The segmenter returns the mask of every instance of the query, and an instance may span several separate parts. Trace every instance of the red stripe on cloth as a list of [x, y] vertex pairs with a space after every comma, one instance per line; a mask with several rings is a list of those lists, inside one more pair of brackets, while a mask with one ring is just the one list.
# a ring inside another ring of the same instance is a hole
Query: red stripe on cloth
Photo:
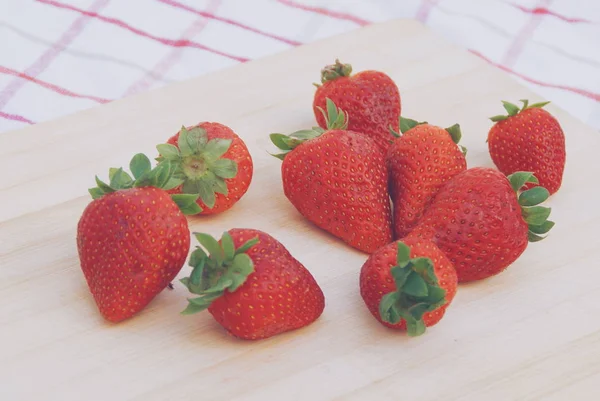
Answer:
[[88, 95], [79, 94], [58, 86], [38, 79], [21, 72], [16, 71], [2, 66], [0, 66], [0, 73], [11, 75], [25, 80], [39, 85], [45, 88], [60, 94], [71, 97], [78, 98], [88, 99], [100, 103], [106, 103], [110, 102], [110, 100], [94, 96]]
[[[156, 64], [152, 71], [147, 73], [138, 81], [129, 87], [125, 92], [123, 96], [128, 96], [137, 93], [139, 93], [151, 86], [156, 81], [156, 77], [161, 77], [182, 57], [183, 48], [172, 48], [167, 55]], [[202, 16], [185, 30], [181, 37], [181, 38], [192, 37], [200, 33], [210, 21], [206, 17]], [[209, 11], [212, 12], [216, 11], [221, 4], [223, 0], [211, 0], [211, 2], [208, 6]]]
[[518, 4], [509, 3], [514, 7], [519, 9], [524, 12], [536, 15], [547, 15], [555, 17], [569, 23], [593, 23], [592, 21], [584, 19], [567, 17], [548, 9], [544, 7], [538, 7], [530, 9]]
[[295, 8], [320, 14], [336, 19], [350, 21], [359, 25], [364, 26], [371, 24], [371, 21], [365, 20], [353, 15], [336, 11], [329, 10], [324, 8], [304, 5], [290, 0], [277, 0], [279, 3]]
[[0, 111], [0, 117], [10, 120], [18, 121], [21, 122], [29, 124], [35, 124], [34, 122], [24, 117], [19, 115], [11, 114]]
[[[541, 15], [534, 15], [517, 35], [512, 44], [505, 54], [502, 65], [513, 66], [523, 49], [529, 37], [531, 37], [542, 20]], [[540, 7], [546, 7], [551, 4], [552, 0], [543, 0], [537, 5]]]
[[[32, 64], [24, 70], [24, 74], [32, 77], [36, 77], [42, 73], [58, 56], [84, 29], [89, 19], [89, 16], [81, 16], [76, 19], [62, 36]], [[20, 79], [15, 79], [8, 84], [0, 93], [0, 109], [2, 109], [10, 100], [23, 86], [27, 81]], [[108, 4], [109, 0], [96, 0], [89, 9], [93, 11], [99, 11]]]
[[423, 23], [425, 23], [427, 20], [431, 11], [437, 4], [441, 0], [423, 0], [419, 8], [416, 13], [415, 18], [419, 21]]
[[189, 47], [201, 49], [221, 56], [242, 62], [248, 61], [249, 59], [242, 57], [229, 54], [189, 40], [175, 40], [159, 37], [133, 27], [122, 21], [114, 18], [106, 17], [94, 12], [86, 11], [70, 5], [51, 0], [36, 0], [36, 1], [59, 8], [71, 10], [97, 19], [125, 29], [140, 36], [150, 39], [169, 46], [178, 47]]
[[298, 46], [303, 43], [296, 41], [263, 31], [230, 19], [218, 16], [211, 12], [195, 9], [187, 5], [171, 0], [157, 0], [163, 3], [204, 17], [212, 19], [256, 33], [294, 46]]
[[477, 51], [475, 50], [468, 50], [472, 53], [481, 58], [492, 65], [504, 71], [514, 75], [524, 80], [529, 82], [540, 86], [563, 90], [575, 93], [580, 95], [600, 102], [600, 94], [591, 92], [578, 88], [562, 85], [549, 83], [537, 80], [533, 78], [527, 76], [515, 71], [508, 67], [494, 62]]

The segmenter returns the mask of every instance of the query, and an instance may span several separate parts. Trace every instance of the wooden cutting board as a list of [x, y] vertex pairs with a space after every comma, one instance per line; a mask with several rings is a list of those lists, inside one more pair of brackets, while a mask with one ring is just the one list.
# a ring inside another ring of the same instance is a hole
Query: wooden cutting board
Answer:
[[[303, 220], [283, 195], [280, 178], [280, 161], [270, 156], [269, 132], [287, 132], [314, 125], [311, 103], [320, 68], [338, 57], [353, 64], [355, 71], [373, 68], [388, 72], [401, 88], [404, 115], [444, 126], [461, 123], [470, 166], [492, 166], [484, 140], [491, 123], [487, 118], [502, 111], [500, 100], [542, 100], [509, 77], [464, 50], [454, 47], [414, 21], [394, 21], [368, 27], [293, 50], [18, 131], [0, 134], [0, 197], [0, 400], [33, 400], [87, 401], [130, 400], [398, 400], [599, 400], [600, 371], [600, 238], [596, 232], [600, 217], [596, 204], [600, 134], [550, 104], [547, 109], [558, 117], [567, 135], [568, 160], [563, 187], [549, 202], [556, 225], [548, 239], [532, 245], [505, 273], [485, 281], [462, 286], [443, 320], [418, 339], [382, 327], [370, 316], [358, 293], [358, 272], [366, 257]], [[218, 235], [232, 227], [252, 227], [270, 232], [310, 269], [326, 294], [326, 309], [319, 320], [307, 328], [254, 343], [231, 338], [205, 313], [189, 317], [178, 314], [186, 305], [186, 289], [176, 281], [174, 290], [165, 290], [139, 316], [117, 325], [105, 323], [97, 312], [79, 268], [75, 240], [76, 222], [90, 199], [87, 193], [95, 174], [106, 177], [108, 167], [126, 165], [133, 154], [142, 151], [154, 156], [154, 147], [180, 128], [204, 120], [220, 121], [234, 128], [247, 143], [255, 162], [255, 176], [249, 192], [233, 209], [219, 216], [191, 218], [191, 229]]]

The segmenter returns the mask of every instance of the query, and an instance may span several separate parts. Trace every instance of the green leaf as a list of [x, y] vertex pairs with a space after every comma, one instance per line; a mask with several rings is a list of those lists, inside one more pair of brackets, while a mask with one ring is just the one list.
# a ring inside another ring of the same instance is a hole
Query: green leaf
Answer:
[[198, 186], [200, 198], [207, 207], [212, 209], [214, 206], [216, 201], [215, 194], [213, 188], [213, 184], [214, 180], [202, 179], [198, 181]]
[[225, 289], [227, 289], [231, 286], [233, 282], [232, 278], [228, 275], [223, 275], [225, 276], [220, 276], [215, 285], [208, 288], [203, 291], [203, 293], [208, 294], [219, 293], [223, 293]]
[[172, 194], [171, 196], [172, 200], [176, 203], [178, 207], [185, 207], [197, 202], [198, 196], [197, 194]]
[[461, 131], [460, 126], [459, 124], [455, 124], [450, 127], [446, 128], [446, 130], [450, 135], [454, 143], [458, 144], [460, 142], [462, 135]]
[[233, 259], [235, 255], [235, 249], [233, 240], [231, 236], [228, 232], [224, 232], [221, 239], [221, 243], [224, 253], [225, 260], [233, 260]]
[[287, 154], [287, 153], [274, 154], [270, 153], [269, 153], [270, 155], [275, 157], [281, 160], [285, 160], [284, 159]]
[[207, 309], [210, 304], [202, 305], [197, 305], [190, 302], [187, 306], [181, 313], [183, 315], [189, 315], [193, 314], [198, 313]]
[[225, 179], [234, 178], [237, 174], [237, 164], [234, 160], [223, 158], [217, 160], [212, 163], [211, 171], [217, 176]]
[[195, 236], [199, 243], [209, 252], [210, 256], [216, 260], [218, 264], [221, 264], [224, 260], [223, 248], [219, 245], [218, 241], [208, 234], [202, 233], [197, 233]]
[[529, 231], [530, 231], [535, 234], [545, 234], [549, 232], [554, 226], [555, 224], [553, 221], [547, 220], [546, 221], [539, 225], [529, 225]]
[[522, 206], [534, 206], [539, 204], [547, 200], [550, 195], [548, 190], [546, 188], [538, 186], [522, 192], [519, 196], [519, 204]]
[[102, 197], [105, 194], [103, 190], [97, 187], [92, 188], [88, 189], [88, 190], [93, 200], [98, 199]]
[[401, 133], [404, 133], [418, 125], [426, 123], [424, 122], [419, 122], [415, 120], [406, 118], [400, 116], [400, 119], [399, 124]]
[[542, 225], [548, 218], [551, 212], [551, 208], [540, 206], [532, 206], [534, 207], [523, 208], [522, 210], [524, 219], [528, 224], [535, 225]]
[[282, 150], [292, 150], [292, 148], [288, 143], [288, 141], [289, 137], [283, 134], [276, 133], [272, 133], [269, 137], [270, 137], [272, 143], [277, 147]]
[[115, 192], [115, 189], [114, 189], [102, 181], [96, 176], [95, 179], [96, 183], [98, 188], [104, 192], [104, 194]]
[[308, 130], [300, 130], [293, 133], [288, 136], [298, 139], [305, 140], [309, 140], [317, 137], [321, 135], [324, 131], [318, 127], [313, 127], [312, 129]]
[[223, 295], [223, 291], [217, 292], [209, 294], [196, 298], [188, 299], [189, 303], [185, 310], [180, 313], [184, 315], [188, 315], [203, 311], [209, 307], [213, 301]]
[[401, 266], [410, 260], [410, 249], [407, 245], [400, 241], [399, 241], [397, 245], [397, 263], [400, 267]]
[[388, 323], [393, 324], [397, 324], [400, 320], [400, 316], [395, 306], [399, 298], [399, 294], [396, 292], [390, 292], [382, 297], [379, 307], [379, 313], [382, 320]]
[[504, 115], [497, 115], [490, 118], [490, 120], [494, 122], [502, 121], [508, 119], [508, 116]]
[[255, 237], [247, 241], [246, 242], [236, 249], [235, 253], [237, 254], [241, 254], [247, 252], [248, 250], [259, 242], [259, 238]]
[[[397, 288], [402, 288], [404, 285], [408, 277], [412, 272], [411, 268], [399, 266], [395, 266], [391, 268], [390, 273], [394, 279], [395, 280], [395, 284]], [[405, 266], [406, 265], [410, 264], [407, 262], [405, 262]]]
[[226, 183], [223, 178], [217, 177], [214, 182], [213, 189], [215, 193], [220, 193], [226, 196], [228, 195], [228, 188]]
[[149, 174], [147, 179], [142, 180], [142, 178], [136, 181], [136, 186], [140, 186], [140, 183], [144, 181], [149, 181], [149, 185], [154, 186], [158, 188], [163, 188], [167, 183], [171, 177], [172, 169], [172, 165], [170, 161], [166, 160], [157, 165]]
[[509, 116], [513, 116], [519, 113], [520, 109], [519, 107], [511, 103], [504, 101], [502, 101], [503, 105]]
[[184, 183], [184, 179], [179, 178], [171, 177], [163, 187], [164, 190], [170, 190], [175, 188], [183, 184]]
[[191, 216], [194, 215], [201, 213], [203, 210], [197, 203], [193, 203], [179, 209], [185, 215]]
[[243, 285], [247, 278], [254, 270], [254, 266], [253, 262], [249, 256], [245, 253], [241, 253], [234, 256], [233, 262], [230, 268], [232, 283], [228, 290], [231, 292], [235, 291], [242, 285]]
[[417, 319], [419, 320], [414, 319], [416, 320], [407, 320], [407, 333], [410, 337], [414, 337], [419, 336], [425, 333], [426, 329], [425, 322], [421, 319]]
[[[196, 267], [200, 265], [200, 263], [204, 263], [208, 257], [208, 255], [203, 251], [205, 250], [199, 247], [196, 247], [190, 256], [190, 261], [189, 259], [188, 265], [189, 265], [195, 268]], [[192, 271], [192, 279], [194, 276], [194, 271]]]
[[509, 181], [514, 191], [519, 191], [521, 187], [527, 183], [538, 183], [538, 181], [535, 177], [532, 172], [517, 172], [508, 176]]
[[180, 153], [183, 157], [192, 155], [195, 151], [192, 146], [194, 144], [188, 140], [189, 132], [183, 125], [178, 136], [178, 146]]
[[428, 285], [428, 296], [422, 299], [423, 302], [430, 304], [428, 311], [434, 310], [446, 303], [446, 298], [447, 291], [440, 287], [436, 285]]
[[228, 150], [233, 140], [227, 139], [216, 138], [209, 141], [208, 142], [203, 153], [206, 159], [210, 161], [212, 160], [216, 160], [223, 156]]
[[528, 242], [537, 242], [542, 240], [546, 238], [545, 237], [538, 235], [532, 232], [533, 231], [528, 231]]
[[[192, 257], [195, 257], [197, 259], [191, 274], [189, 278], [185, 284], [190, 292], [200, 294], [202, 293], [203, 289], [201, 285], [202, 280], [207, 259], [206, 255], [202, 250], [202, 254], [197, 252], [199, 248], [194, 252], [192, 253]], [[201, 255], [204, 254], [204, 256]]]
[[408, 275], [407, 279], [402, 289], [404, 293], [410, 296], [417, 297], [426, 297], [428, 294], [428, 290], [427, 285], [425, 281], [419, 274], [413, 272]]
[[550, 101], [544, 101], [546, 102], [541, 102], [535, 103], [529, 106], [529, 108], [542, 108], [546, 105], [550, 103]]
[[437, 284], [438, 282], [434, 272], [434, 267], [433, 262], [430, 258], [424, 257], [418, 257], [411, 259], [412, 269], [427, 281], [428, 283]]
[[119, 168], [110, 172], [111, 177], [110, 184], [109, 184], [112, 188], [119, 189], [127, 188], [128, 186], [132, 185], [133, 181], [129, 174], [125, 173], [122, 168]]
[[193, 180], [189, 179], [184, 181], [182, 188], [182, 192], [188, 194], [199, 194], [200, 190], [200, 180]]
[[330, 98], [326, 98], [327, 119], [332, 122], [337, 121], [338, 117], [338, 109], [335, 104]]
[[150, 161], [147, 156], [141, 153], [137, 153], [132, 159], [129, 166], [132, 173], [135, 179], [137, 179], [143, 175], [151, 171], [151, 165]]
[[525, 110], [528, 106], [529, 101], [527, 100], [529, 99], [520, 99], [520, 102], [524, 103], [523, 104], [522, 108], [521, 109], [521, 110]]
[[175, 161], [179, 160], [181, 157], [179, 149], [175, 146], [171, 144], [161, 144], [156, 146], [156, 148], [159, 153], [163, 158], [168, 160]]

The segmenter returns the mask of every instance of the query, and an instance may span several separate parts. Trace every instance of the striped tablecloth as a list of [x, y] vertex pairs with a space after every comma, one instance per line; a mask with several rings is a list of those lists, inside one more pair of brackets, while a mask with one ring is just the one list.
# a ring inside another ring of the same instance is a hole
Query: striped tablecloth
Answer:
[[27, 126], [170, 83], [220, 69], [373, 23], [399, 17], [417, 19], [449, 39], [509, 73], [535, 91], [593, 127], [600, 129], [600, 1], [593, 0], [0, 0], [0, 132]]

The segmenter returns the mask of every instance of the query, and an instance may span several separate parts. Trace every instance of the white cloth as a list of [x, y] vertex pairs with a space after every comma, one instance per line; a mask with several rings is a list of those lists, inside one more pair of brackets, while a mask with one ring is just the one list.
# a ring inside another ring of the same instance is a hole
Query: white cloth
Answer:
[[448, 39], [470, 50], [510, 73], [536, 92], [595, 128], [600, 128], [600, 2], [586, 0], [214, 0], [1, 0], [0, 5], [0, 132], [51, 119], [172, 82], [186, 79], [357, 28], [367, 24], [401, 17], [418, 19]]

